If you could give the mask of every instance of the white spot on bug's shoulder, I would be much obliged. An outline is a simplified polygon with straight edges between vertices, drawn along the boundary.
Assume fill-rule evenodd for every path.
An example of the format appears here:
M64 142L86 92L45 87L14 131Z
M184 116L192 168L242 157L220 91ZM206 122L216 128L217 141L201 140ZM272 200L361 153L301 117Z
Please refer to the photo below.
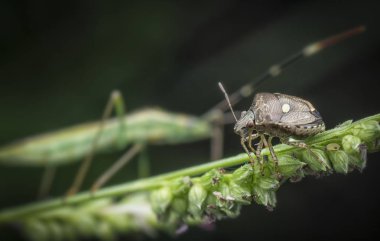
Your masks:
M290 110L290 105L286 103L287 104L283 104L282 107L282 112L284 113L288 113Z

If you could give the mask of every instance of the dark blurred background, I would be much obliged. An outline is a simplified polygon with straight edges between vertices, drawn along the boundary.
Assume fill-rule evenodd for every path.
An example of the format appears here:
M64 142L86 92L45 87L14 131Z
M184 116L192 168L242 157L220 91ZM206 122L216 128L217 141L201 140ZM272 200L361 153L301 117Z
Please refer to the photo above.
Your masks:
M223 98L217 86L221 80L229 91L235 90L270 66L309 43L364 23L368 31L293 66L280 77L266 82L260 86L259 91L280 92L303 97L311 101L319 110L329 128L348 119L356 119L380 112L379 104L380 34L379 4L375 1L282 1L278 0L246 1L221 0L198 3L191 1L10 1L0 1L0 111L0 145L6 144L24 137L99 118L110 93L114 88L122 91L129 111L156 106L172 111L200 115ZM246 206L238 219L217 222L215 231L210 232L194 228L176 240L184 240L309 240L379 240L379 186L380 154L369 154L367 167L363 173L354 172L346 176L337 174L319 179L309 177L297 184L286 184L278 192L278 206L272 213L259 205ZM33 202L43 169L33 168L0 167L0 209ZM198 143L173 146L149 147L149 153L154 174L209 161L209 142L203 141ZM69 185L78 163L61 167L53 189L52 196L61 195ZM122 152L109 155L100 155L86 183L86 187ZM226 126L225 156L242 153L238 136L234 135L231 126ZM136 163L132 163L111 181L117 183L135 179ZM22 240L16 230L1 229L1 240ZM251 102L251 97L235 106L237 110L247 109Z

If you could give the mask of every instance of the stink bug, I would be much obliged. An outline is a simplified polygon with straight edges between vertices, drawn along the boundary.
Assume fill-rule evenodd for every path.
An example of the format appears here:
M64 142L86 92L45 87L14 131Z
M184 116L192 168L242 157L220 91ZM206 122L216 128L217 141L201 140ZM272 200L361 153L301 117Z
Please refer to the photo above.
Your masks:
M249 156L251 161L254 162L249 150L254 153L259 160L261 160L260 156L263 146L268 147L277 170L278 164L278 160L271 144L273 137L279 137L282 143L308 149L308 147L301 139L320 133L325 130L325 125L320 114L310 102L298 97L277 93L256 93L252 104L248 111L243 111L239 119L234 115L236 122L234 128L234 132L241 136L241 144ZM227 93L220 82L219 86L224 94L228 103L230 102ZM256 151L252 145L252 141L260 137ZM294 137L298 139L297 141L291 140L290 137ZM232 113L233 113L232 107L229 103ZM269 136L268 141L266 136ZM248 144L248 149L246 144Z

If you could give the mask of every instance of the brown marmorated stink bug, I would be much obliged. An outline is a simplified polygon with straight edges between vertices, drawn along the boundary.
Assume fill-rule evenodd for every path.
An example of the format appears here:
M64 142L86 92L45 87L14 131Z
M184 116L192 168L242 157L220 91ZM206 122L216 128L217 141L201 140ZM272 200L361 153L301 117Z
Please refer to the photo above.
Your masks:
M250 151L254 153L259 160L261 160L260 156L263 146L268 147L277 170L278 164L278 160L272 146L272 137L279 137L282 143L295 146L302 148L309 148L302 140L303 138L317 134L325 130L325 125L320 114L310 102L298 97L277 93L256 93L252 104L248 111L243 111L239 120L235 116L236 123L234 127L234 132L241 136L241 144L249 156L251 161L253 161ZM255 151L251 142L259 137L260 140ZM225 95L227 101L229 102L228 95L220 82L219 86ZM298 138L294 141L291 137ZM268 141L266 136L269 136Z

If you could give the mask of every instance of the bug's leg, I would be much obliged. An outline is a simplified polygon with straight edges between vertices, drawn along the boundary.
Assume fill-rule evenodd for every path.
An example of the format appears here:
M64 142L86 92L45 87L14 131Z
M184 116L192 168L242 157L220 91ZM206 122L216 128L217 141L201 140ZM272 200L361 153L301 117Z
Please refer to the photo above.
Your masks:
M270 137L269 136L269 141L267 141L264 135L261 135L261 138L264 144L264 146L268 148L272 157L273 161L274 161L277 174L278 175L279 175L278 168L278 159L275 153L271 144L271 142L272 138Z
M261 157L261 153L263 146L263 142L261 138L260 139L260 140L258 144L257 145L257 146L255 154L259 161L260 165L260 170L261 174L263 174L264 168L263 169L264 165L264 160L262 156ZM261 137L260 135L259 137Z
M247 139L248 144L248 148L250 149L252 153L254 153L257 159L261 166L262 164L262 159L260 155L261 151L261 148L259 143L258 149L255 150L252 144L253 140L257 139L260 135L258 133L252 134L253 130L250 130L249 132L248 141Z
M260 136L258 133L252 134L253 130L251 131L250 132L248 138L248 146L251 151L252 152L256 154L257 158L259 158L259 156L257 156L257 152L256 151L252 145L252 142Z
M246 141L244 137L242 137L241 140L241 144L246 153L248 154L251 164L252 164L253 166L255 161L248 149L246 145L245 144Z
M47 165L45 168L42 178L41 183L39 189L37 198L40 199L41 199L45 198L48 194L51 188L55 174L56 170L56 166L52 165Z
M83 160L81 165L75 177L74 181L72 185L66 193L66 197L69 196L74 195L80 188L89 168L91 164L101 135L106 121L111 115L113 109L114 109L119 119L120 127L121 131L125 127L122 119L124 115L124 105L121 93L116 90L111 93L110 98L103 113L99 126L99 128L94 137L92 141L91 146L89 151ZM120 142L120 135L117 141Z
M259 143L257 144L256 153L255 153L257 157L261 160L261 164L263 164L263 158L261 158L261 153L263 146L263 141L260 139Z
M272 158L274 162L276 174L278 178L281 178L281 175L279 171L279 162L277 156L274 151L273 147L272 142L273 137L271 135L268 139L268 147L270 151Z
M93 193L97 191L100 188L118 171L126 164L137 154L143 149L144 145L142 144L135 144L119 159L106 171L95 181L91 188L91 192Z

